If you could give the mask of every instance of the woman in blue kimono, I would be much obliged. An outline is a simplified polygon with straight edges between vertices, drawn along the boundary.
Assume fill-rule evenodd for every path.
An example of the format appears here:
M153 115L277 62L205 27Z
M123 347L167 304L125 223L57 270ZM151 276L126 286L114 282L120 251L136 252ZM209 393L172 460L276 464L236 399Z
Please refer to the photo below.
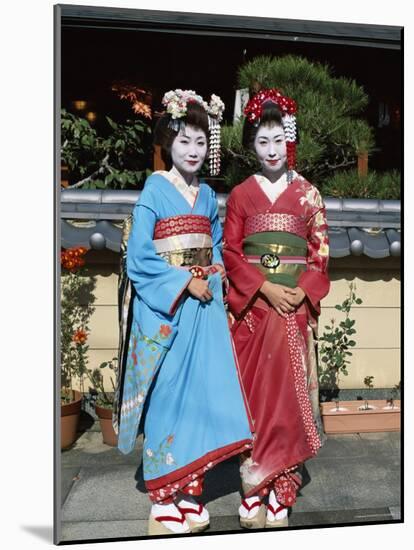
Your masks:
M223 106L219 97L213 95L209 106L194 92L178 90L165 94L163 102L167 110L155 127L155 143L161 145L163 154L172 165L171 170L154 172L148 179L134 210L126 257L127 274L132 284L133 317L123 378L119 383L116 426L118 433L118 448L125 454L133 451L139 430L144 432L143 459L144 479L152 505L148 529L149 534L174 534L201 531L209 526L208 510L193 498L202 494L204 473L221 461L251 448L251 423L241 385L223 303L222 287L225 277L222 256L222 233L215 194L207 184L198 181L197 176L209 150L211 172L217 172L219 165L219 123Z

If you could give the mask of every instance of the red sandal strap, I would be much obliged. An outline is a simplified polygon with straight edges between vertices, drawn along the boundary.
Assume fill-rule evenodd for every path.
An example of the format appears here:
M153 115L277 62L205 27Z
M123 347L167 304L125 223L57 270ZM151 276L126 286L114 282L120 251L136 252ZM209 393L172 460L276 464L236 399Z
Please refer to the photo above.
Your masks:
M250 505L243 499L241 504L249 511L250 511L256 507L261 506L261 500L259 500Z
M268 505L268 509L275 515L279 512L286 508L285 506L281 505L280 504L276 509L276 511L270 503Z
M154 516L153 514L154 519L160 522L165 521L171 521L178 522L182 524L184 523L185 519L184 515L180 518L179 518L172 516Z
M199 510L192 508L188 508L182 507L178 505L177 506L181 513L185 514L186 513L192 513L196 514L201 515L202 512L204 507L203 506L200 502L198 509Z

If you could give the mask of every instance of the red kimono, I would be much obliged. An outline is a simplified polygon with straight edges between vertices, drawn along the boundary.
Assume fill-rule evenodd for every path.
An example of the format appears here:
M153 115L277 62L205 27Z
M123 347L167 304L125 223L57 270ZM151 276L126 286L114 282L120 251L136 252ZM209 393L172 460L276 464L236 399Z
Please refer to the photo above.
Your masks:
M325 208L318 190L297 173L293 180L272 204L254 175L234 188L228 199L223 242L224 261L229 281L228 302L233 317L232 332L243 383L255 429L254 448L240 468L245 496L264 495L274 488L278 502L289 507L295 502L297 489L301 486L300 464L317 453L325 438L319 413L317 369L314 338L317 328L317 318L320 312L320 300L327 295L330 285L327 270L329 251ZM295 311L283 317L276 312L259 289L265 280L294 288L300 286L307 296Z

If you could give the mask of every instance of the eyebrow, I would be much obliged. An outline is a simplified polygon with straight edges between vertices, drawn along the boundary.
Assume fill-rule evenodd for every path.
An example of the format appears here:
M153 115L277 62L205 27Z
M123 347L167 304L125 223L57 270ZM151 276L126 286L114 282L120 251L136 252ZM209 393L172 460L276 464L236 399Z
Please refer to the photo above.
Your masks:
M260 133L257 137L257 139L269 139L269 137L268 136L260 135ZM281 133L275 134L273 137L272 135L273 139L275 137L282 137L283 135L282 131Z
M182 134L179 134L179 137L184 138L182 137L189 139L191 139L192 138L184 133L180 133ZM197 140L201 139L206 140L206 137L203 135L201 135L195 138Z

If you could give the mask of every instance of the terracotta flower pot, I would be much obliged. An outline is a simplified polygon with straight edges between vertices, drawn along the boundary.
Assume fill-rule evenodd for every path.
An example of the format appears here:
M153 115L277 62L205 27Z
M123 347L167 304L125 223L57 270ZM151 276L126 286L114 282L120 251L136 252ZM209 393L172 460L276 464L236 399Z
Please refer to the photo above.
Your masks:
M364 400L356 401L343 401L338 403L338 410L335 402L326 402L321 404L321 409L325 433L344 433L400 431L400 400L394 400L394 408L385 400L368 400L369 409L364 411L365 402Z
M81 409L82 397L81 393L77 390L73 390L73 399L70 403L61 405L61 448L64 449L68 448L75 442L76 438Z
M118 438L113 428L112 421L112 408L107 408L96 405L95 408L96 413L99 419L103 438L103 442L108 445L116 447L118 442Z

